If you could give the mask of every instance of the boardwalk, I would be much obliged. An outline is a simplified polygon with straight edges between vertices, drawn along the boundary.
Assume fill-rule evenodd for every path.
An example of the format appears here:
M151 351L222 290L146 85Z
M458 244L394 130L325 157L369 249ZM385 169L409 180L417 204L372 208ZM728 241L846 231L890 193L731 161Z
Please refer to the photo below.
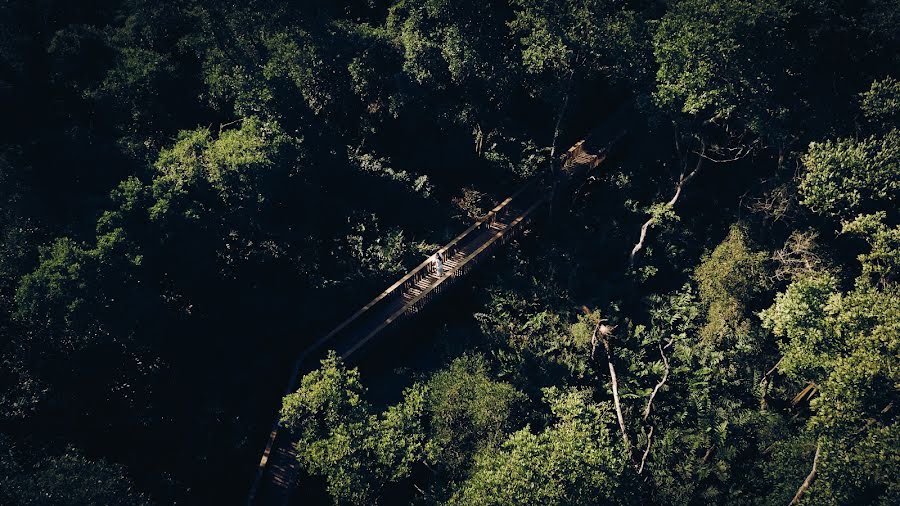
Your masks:
M387 327L422 310L428 303L466 275L475 266L490 256L492 252L517 234L531 217L548 202L549 196L538 180L532 180L441 249L446 259L443 276L437 276L431 258L427 259L306 350L298 360L285 393L290 393L298 387L300 376L316 367L325 350L334 350L345 359L359 350ZM280 429L277 418L259 464L257 476L248 498L248 505L287 505L299 472L294 445L296 440L289 431ZM606 148L602 149L596 154L591 154L582 140L566 153L564 168L571 174L596 167L606 156Z

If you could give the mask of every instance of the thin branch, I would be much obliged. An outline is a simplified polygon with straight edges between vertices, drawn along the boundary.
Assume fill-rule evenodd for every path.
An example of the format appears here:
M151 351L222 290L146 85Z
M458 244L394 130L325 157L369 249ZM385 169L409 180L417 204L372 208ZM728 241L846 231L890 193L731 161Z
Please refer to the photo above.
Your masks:
M716 163L729 163L738 161L744 158L750 154L747 152L743 153L731 158L715 158L705 154L694 152L694 153L703 158L711 162Z
M693 153L708 160L715 163L728 163L738 161L750 155L757 145L759 141L757 140L748 145L741 144L741 147L731 148L726 148L725 151L737 154L729 158L716 158L711 156L704 151Z
M783 355L764 375L759 384L761 393L760 398L760 409L766 409L767 407L766 397L769 386L771 380L771 376L777 369L781 363L784 359Z
M648 438L647 445L642 457L639 469L638 470L638 474L642 474L651 446L654 428L652 425L648 434Z
M676 185L674 196L664 205L668 208L673 208L679 199L683 189L698 173L701 170L703 161L706 158L702 155L706 152L706 146L705 142L701 141L701 148L695 168L689 173L685 174L686 167L682 172ZM654 224L656 220L656 216L652 216L642 225L640 236L638 241L633 248L629 256L629 266L633 267L635 256L643 249L649 227Z
M802 497L810 487L817 474L817 462L820 454L821 442L817 443L816 451L814 456L812 468L809 474L799 488L788 506L793 506L798 504Z
M567 79L566 89L564 93L563 99L555 124L553 136L553 140L551 146L551 154L550 152L551 159L555 158L560 130L563 119L567 110L573 82L574 78L574 71L570 71L569 75Z
M685 176L684 172L681 173L680 179L676 187L676 191L672 198L665 204L669 207L673 207L676 204L685 185L689 183L697 174L701 169L703 160L705 159L703 155L706 151L706 147L705 142L701 141L701 149L694 169L690 173Z
M234 124L244 121L245 118L239 118L237 119L226 123L220 124L219 129L219 134L221 134L225 128L226 128Z
M763 379L763 383L771 374L773 374L784 359L783 355L765 374Z
M643 420L646 421L650 413L652 403L659 390L667 380L670 369L668 361L664 353L661 343L658 343L659 350L665 367L664 373L660 381L656 385L651 393L644 411Z
M551 197L549 205L549 213L551 217L554 215L554 202L556 198L557 183L557 165L558 161L556 155L559 135L563 119L567 111L575 73L572 69L568 76L565 93L554 128L553 139L551 147L550 158L552 184Z

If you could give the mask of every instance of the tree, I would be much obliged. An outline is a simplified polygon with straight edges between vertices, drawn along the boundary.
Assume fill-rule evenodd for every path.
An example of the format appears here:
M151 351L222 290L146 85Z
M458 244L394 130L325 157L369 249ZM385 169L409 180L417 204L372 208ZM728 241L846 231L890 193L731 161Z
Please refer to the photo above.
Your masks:
M900 259L897 254L900 243L900 217L896 212L900 190L900 131L886 120L900 111L900 106L894 98L896 83L889 79L881 82L876 81L868 92L863 94L862 106L864 114L874 122L874 130L879 133L863 139L842 139L820 143L811 143L807 152L802 158L804 170L799 183L799 190L803 198L802 203L814 212L842 222L842 232L861 236L870 245L870 251L859 256L863 270L862 282L872 284L895 281L900 273Z
M409 476L415 463L422 461L426 446L422 425L422 414L425 404L425 391L419 384L406 391L403 403L391 407L381 416L370 414L371 408L364 399L365 392L356 369L346 369L340 359L332 352L321 362L321 368L303 377L298 391L285 397L281 413L281 424L298 435L297 451L300 463L312 474L324 476L330 493L337 503L368 504L375 500L386 485Z
M591 368L590 360L591 334L595 325L587 318L580 318L573 324L574 317L566 310L566 293L550 288L556 281L540 275L529 279L525 285L518 284L513 288L498 289L491 291L489 302L484 312L475 315L483 332L489 337L501 371L515 379L515 384L537 386L569 381L587 376Z
M505 24L508 13L503 3L470 1L456 2L441 0L405 0L390 7L385 29L403 56L403 70L410 79L430 92L429 99L449 108L454 120L472 128L476 136L476 150L480 150L486 133L500 123L505 107L521 86L517 81L520 71L518 61L510 56L514 46Z
M627 459L617 448L607 427L611 420L611 413L608 405L592 403L589 392L576 390L564 391L552 388L545 390L545 397L555 418L554 424L536 435L527 427L511 435L498 450L488 450L480 453L471 476L460 485L448 503L454 505L496 505L513 503L527 505L576 505L625 503L620 496L620 477Z
M544 96L548 102L554 103L555 119L550 147L551 169L555 175L557 160L559 135L566 115L576 79L590 80L600 75L615 78L627 78L640 83L649 66L645 57L644 32L637 15L619 2L598 0L579 0L560 2L541 0L514 0L515 17L510 23L510 28L519 41L521 47L522 63L527 72L538 78L542 85L532 92Z
M776 297L775 303L762 313L764 323L780 338L784 359L780 362L779 370L798 384L808 386L797 398L811 398L810 407L812 414L806 424L806 433L816 439L816 473L810 473L810 485L804 484L802 491L812 503L839 504L862 496L889 503L896 501L900 493L893 478L900 468L897 458L881 456L894 454L898 435L896 417L892 413L896 397L891 386L897 382L899 340L897 330L900 326L900 300L895 284L880 290L864 287L845 294L838 292L833 276L821 274L796 281Z
M662 19L654 37L654 51L659 67L654 98L657 104L665 110L684 114L699 124L732 124L731 133L739 145L722 147L746 149L739 140L746 130L759 134L771 135L770 129L779 112L778 103L773 103L774 93L785 65L785 48L784 31L790 12L777 1L721 0L710 2L694 0L682 0L675 3Z
M462 476L477 453L497 446L511 431L520 426L523 409L527 398L510 384L492 379L489 375L487 362L483 357L475 355L458 358L447 367L434 374L427 382L426 410L429 420L428 428L429 440L433 450L428 460L445 468L451 477Z
M841 220L853 220L857 215L881 210L891 213L891 219L897 219L893 212L897 207L900 190L900 131L891 128L883 137L873 136L860 140L848 139L811 143L807 152L802 159L805 171L799 185L799 190L805 205L815 212Z
M637 254L644 249L649 229L674 210L685 188L700 172L707 161L724 163L737 161L749 155L763 139L777 143L782 158L787 135L782 125L786 109L779 101L779 92L789 86L780 81L794 63L790 61L791 50L784 37L785 26L790 17L790 11L776 1L725 0L711 2L700 0L682 0L674 3L661 19L653 37L653 50L658 67L653 102L676 126L676 147L682 164L671 200L650 207L650 217L643 223L638 240L629 254L629 264L633 266Z
M751 330L758 323L751 320L748 307L752 305L754 297L765 291L770 282L766 263L768 258L766 252L751 251L746 230L740 225L733 225L725 239L707 256L702 261L695 271L695 275L700 301L706 310L706 323L701 330L701 338L740 348L754 348L758 346L751 334Z
M871 250L867 253L862 253L858 257L862 266L862 275L859 281L869 285L882 284L900 281L900 225L892 228L885 224L887 220L885 211L880 211L873 214L861 215L851 222L845 223L842 229L842 233L850 233L864 237Z
M861 107L866 118L884 130L888 130L900 120L900 81L890 77L873 82L869 90L861 94Z

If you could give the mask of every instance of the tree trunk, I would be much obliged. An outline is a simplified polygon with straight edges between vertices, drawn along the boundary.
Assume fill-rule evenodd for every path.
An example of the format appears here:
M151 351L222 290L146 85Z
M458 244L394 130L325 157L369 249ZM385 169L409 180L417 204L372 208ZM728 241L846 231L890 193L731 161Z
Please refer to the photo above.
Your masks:
M480 159L483 155L484 134L480 123L476 123L475 130L475 147L476 157Z

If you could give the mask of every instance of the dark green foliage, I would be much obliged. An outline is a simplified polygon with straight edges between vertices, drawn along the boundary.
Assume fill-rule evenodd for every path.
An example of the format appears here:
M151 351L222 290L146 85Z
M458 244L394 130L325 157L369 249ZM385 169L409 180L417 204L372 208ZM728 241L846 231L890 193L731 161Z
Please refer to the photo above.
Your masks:
M532 176L553 193L553 214L538 214L525 234L480 269L465 308L441 304L383 347L440 333L428 356L412 358L401 374L365 375L329 355L283 403L282 422L300 436L299 457L317 494L351 504L787 504L799 490L800 504L894 504L900 502L897 411L900 255L899 4L893 0L570 0L210 1L99 0L86 2L12 0L0 8L0 302L0 503L22 504L220 504L238 502L247 491L277 398L297 353ZM597 170L561 186L545 178L560 173L559 154L583 138L590 151L626 128L629 132ZM647 222L639 256L631 269L627 258ZM802 490L816 454L816 473Z
M499 450L484 451L479 455L472 474L461 486L448 503L454 505L499 505L511 503L533 505L581 505L615 503L621 482L619 478L625 464L625 459L612 443L613 436L608 428L612 415L609 405L598 405L591 402L589 392L574 390L566 392L548 389L545 393L554 417L552 425L537 435L527 427L511 435Z
M22 452L12 444L7 436L0 434L0 498L4 503L26 506L82 506L139 506L151 504L144 495L135 491L134 486L121 466L104 462L90 460L71 448L59 456L45 458L32 465L22 462Z
M321 369L304 377L300 389L284 399L281 415L282 424L300 437L297 448L301 461L310 473L322 475L326 478L329 491L337 503L368 504L377 498L381 489L387 484L409 476L413 464L421 461L426 448L421 419L425 402L422 387L415 387L406 391L404 402L390 408L380 416L370 414L371 409L364 399L365 389L360 385L358 371L346 369L338 358L332 354L323 360Z
M662 106L700 119L724 122L734 118L759 134L769 127L773 113L778 114L772 95L785 72L785 56L792 54L783 35L790 11L778 1L759 1L725 0L712 2L685 0L675 3L671 11L663 17L654 38L654 50L659 66L657 77L658 86L653 98Z
M520 425L526 397L508 383L493 381L489 375L486 361L481 356L467 356L456 360L445 369L434 374L427 383L426 408L430 421L429 439L433 449L429 457L431 461L445 467L451 475L459 475L470 463L475 454L497 447L506 436Z
M869 213L879 210L893 213L896 209L896 200L900 186L900 131L893 129L882 138L874 137L858 140L849 139L811 144L803 160L806 171L799 187L804 198L803 202L813 211L848 221L861 213Z
M747 305L752 302L754 297L766 291L769 281L767 269L767 256L765 252L752 252L749 247L746 231L737 225L731 228L728 235L696 269L695 275L700 301L707 313L706 323L701 331L702 338L727 346L741 348L754 347L755 343L749 342L751 329L756 323L747 319L748 313Z

